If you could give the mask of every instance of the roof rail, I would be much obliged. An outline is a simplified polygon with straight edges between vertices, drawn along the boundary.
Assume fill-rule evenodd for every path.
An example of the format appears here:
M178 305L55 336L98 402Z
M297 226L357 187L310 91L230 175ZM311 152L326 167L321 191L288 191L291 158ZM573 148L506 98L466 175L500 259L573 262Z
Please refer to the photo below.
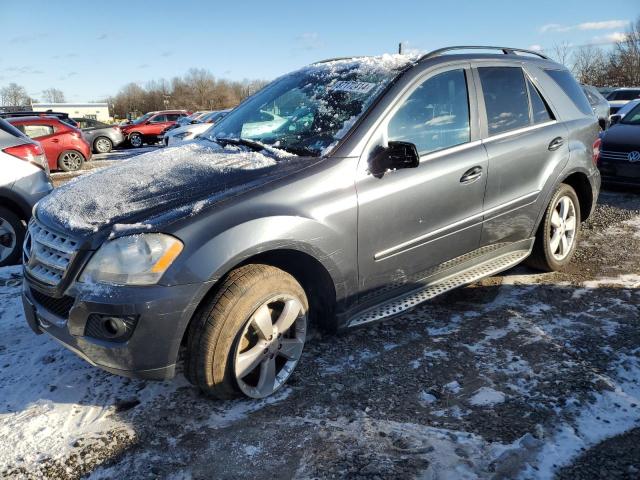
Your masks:
M359 56L355 55L357 56L351 56L337 57L325 59L318 61L312 63L312 65L327 63L336 61L349 60L357 58L361 58L363 56Z
M479 46L455 46L447 47L435 50L423 55L420 59L420 61L435 57L441 55L446 52L454 50L501 50L506 55L512 55L517 53L515 52L522 52L534 55L544 59L550 59L545 55L536 51L517 48L492 46Z

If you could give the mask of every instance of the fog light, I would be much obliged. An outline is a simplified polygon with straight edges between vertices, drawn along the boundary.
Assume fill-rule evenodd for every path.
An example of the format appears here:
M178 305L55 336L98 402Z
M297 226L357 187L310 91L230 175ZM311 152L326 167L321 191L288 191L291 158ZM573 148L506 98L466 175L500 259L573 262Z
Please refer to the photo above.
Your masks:
M99 314L91 314L88 319L85 328L85 336L92 337L98 339L121 342L128 340L131 336L136 325L138 316L124 316L120 317L116 316Z

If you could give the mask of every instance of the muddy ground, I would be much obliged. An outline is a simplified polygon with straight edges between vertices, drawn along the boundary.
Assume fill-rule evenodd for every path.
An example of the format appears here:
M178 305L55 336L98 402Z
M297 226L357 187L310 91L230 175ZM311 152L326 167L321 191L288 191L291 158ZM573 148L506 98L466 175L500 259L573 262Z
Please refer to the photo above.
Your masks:
M25 325L19 307L19 268L0 269L0 422L0 476L32 478L303 478L585 478L640 478L640 193L604 192L594 217L585 225L579 251L566 273L542 274L520 267L447 294L393 319L339 336L319 336L306 346L303 359L287 386L267 401L238 400L218 403L203 397L180 376L173 381L160 383L123 379L91 367L44 335L34 336Z

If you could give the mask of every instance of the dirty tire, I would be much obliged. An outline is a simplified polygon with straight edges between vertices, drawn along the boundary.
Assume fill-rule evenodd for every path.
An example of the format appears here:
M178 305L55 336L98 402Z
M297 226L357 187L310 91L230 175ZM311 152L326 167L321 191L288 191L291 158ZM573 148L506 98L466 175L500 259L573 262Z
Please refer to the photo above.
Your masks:
M270 298L283 294L296 298L302 306L304 314L308 312L308 303L304 290L293 276L275 267L259 264L250 264L236 269L228 274L212 298L199 307L194 316L189 327L184 369L186 378L209 396L220 399L235 398L242 395L234 370L234 360L237 345L245 328L256 311Z
M25 228L21 220L10 210L0 206L0 267L2 267L19 263L21 256L22 246L25 234Z
M577 244L579 240L581 220L580 204L574 189L570 186L566 184L561 184L554 194L545 212L544 216L536 234L535 241L532 253L525 263L535 269L546 272L559 271L569 264L574 255ZM566 256L560 260L553 255L551 243L552 221L552 217L560 199L568 197L573 204L575 211L575 231L573 241Z

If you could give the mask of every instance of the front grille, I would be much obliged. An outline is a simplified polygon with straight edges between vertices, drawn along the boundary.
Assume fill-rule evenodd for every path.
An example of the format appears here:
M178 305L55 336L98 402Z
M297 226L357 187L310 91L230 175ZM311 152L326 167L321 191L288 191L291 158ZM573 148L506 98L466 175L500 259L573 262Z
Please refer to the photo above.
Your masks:
M601 159L608 160L629 161L629 152L623 152L603 150L600 153Z
M64 296L60 298L54 298L40 292L32 288L31 293L33 298L37 303L48 311L62 318L68 318L69 314L74 302L74 298L68 296Z
M23 261L28 274L47 285L56 286L61 282L77 249L78 245L76 241L47 229L36 221L32 220L29 225L23 248Z

